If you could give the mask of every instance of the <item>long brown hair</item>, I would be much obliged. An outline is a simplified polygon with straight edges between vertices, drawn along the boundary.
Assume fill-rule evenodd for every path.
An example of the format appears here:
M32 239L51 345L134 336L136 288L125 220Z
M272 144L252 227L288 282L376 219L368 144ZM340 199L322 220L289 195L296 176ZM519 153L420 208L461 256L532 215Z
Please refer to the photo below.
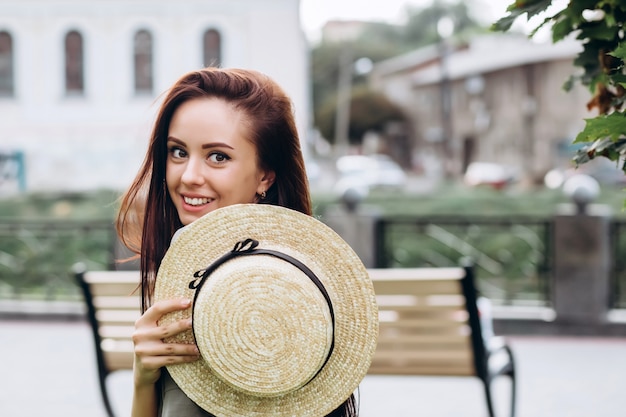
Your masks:
M140 257L142 312L151 305L157 271L176 230L182 226L175 208L169 196L165 182L168 131L173 114L182 103L195 98L211 97L223 99L244 113L250 140L256 147L259 165L262 169L274 171L275 179L261 203L279 205L311 215L312 209L308 183L291 101L280 86L269 77L254 70L207 68L185 74L172 87L166 95L157 115L144 161L135 179L122 198L116 224L118 234L123 243ZM353 417L358 414L355 398L353 394L343 403L327 417Z
M269 77L255 70L207 68L185 74L174 84L165 97L156 118L145 159L134 181L123 196L116 223L117 231L123 243L135 253L140 255L142 299L142 310L147 309L151 304L155 278L162 259L176 230L182 226L165 185L168 131L173 114L182 103L194 98L215 97L226 101L244 113L250 142L257 148L258 162L262 169L274 171L275 180L262 202L287 207L310 215L312 211L308 183L291 101L280 86Z

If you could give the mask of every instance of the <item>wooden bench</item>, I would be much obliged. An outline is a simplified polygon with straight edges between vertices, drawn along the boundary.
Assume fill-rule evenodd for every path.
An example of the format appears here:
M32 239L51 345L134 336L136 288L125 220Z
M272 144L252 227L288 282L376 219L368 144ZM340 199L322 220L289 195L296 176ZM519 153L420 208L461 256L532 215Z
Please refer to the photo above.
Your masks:
M512 351L502 337L483 338L477 303L477 297L472 268L410 268L406 269L368 269L374 284L379 306L380 329L377 349L370 368L369 374L404 375L462 376L478 377L483 382L489 416L494 417L491 384L495 377L502 375L511 377L511 417L515 412L515 366ZM87 271L79 265L75 269L75 276L84 296L95 347L101 393L108 416L114 417L106 385L108 375L120 369L133 369L133 346L131 338L135 321L139 316L139 271Z
M108 375L119 370L129 370L133 369L134 354L132 338L135 322L140 316L140 306L139 271L87 271L83 264L76 264L74 268L74 274L77 282L81 289L85 301L87 318L91 328L95 349L99 380L99 385L103 402L109 417L115 417L109 397L106 383Z
M379 306L379 338L376 352L369 370L370 374L454 376L477 376L483 384L489 416L494 417L494 412L491 388L492 381L501 374L511 378L511 417L515 414L516 381L514 357L504 338L494 337L484 338L477 303L477 295L472 267L459 268L447 268L368 269L373 282Z

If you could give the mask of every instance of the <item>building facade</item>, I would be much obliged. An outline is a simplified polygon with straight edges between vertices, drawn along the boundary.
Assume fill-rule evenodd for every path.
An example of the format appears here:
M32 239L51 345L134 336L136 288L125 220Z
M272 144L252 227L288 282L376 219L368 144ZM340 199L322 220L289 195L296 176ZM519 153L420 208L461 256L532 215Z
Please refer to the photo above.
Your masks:
M122 189L129 184L142 161L153 120L162 94L182 73L207 66L251 68L267 73L283 86L293 99L298 127L303 138L309 125L308 47L300 24L298 0L133 0L0 0L0 156L0 169L8 179L11 175L11 161L23 160L24 187L29 191L84 190L99 188ZM0 181L0 195L11 187Z
M472 40L468 45L452 47L433 46L377 64L370 79L372 86L404 108L411 119L415 135L412 145L415 163L422 169L446 172L455 177L462 175L471 162L495 162L511 168L522 178L534 182L540 181L548 170L570 164L572 153L571 144L576 135L584 126L584 119L594 116L585 109L591 93L578 84L569 92L564 91L563 86L568 78L576 72L573 61L582 47L577 41L568 40L553 44L538 44L520 35L490 35Z

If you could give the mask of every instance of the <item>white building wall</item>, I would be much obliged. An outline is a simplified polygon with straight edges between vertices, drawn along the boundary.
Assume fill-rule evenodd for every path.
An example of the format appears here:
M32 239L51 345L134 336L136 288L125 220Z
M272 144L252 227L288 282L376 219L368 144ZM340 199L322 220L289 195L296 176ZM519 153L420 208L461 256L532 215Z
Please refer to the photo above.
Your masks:
M282 85L294 101L298 126L303 138L309 127L309 92L307 78L307 46L299 21L299 0L133 0L0 0L0 31L7 30L13 38L15 97L0 99L0 153L19 149L25 153L27 189L48 191L105 188L123 189L130 183L143 159L152 122L158 108L158 98L182 73L202 67L202 35L208 28L218 29L222 38L222 66L250 68L265 72ZM153 36L154 95L148 97L134 95L133 35L140 29L147 29ZM77 30L83 35L85 96L71 98L65 94L64 55L64 38L69 30Z

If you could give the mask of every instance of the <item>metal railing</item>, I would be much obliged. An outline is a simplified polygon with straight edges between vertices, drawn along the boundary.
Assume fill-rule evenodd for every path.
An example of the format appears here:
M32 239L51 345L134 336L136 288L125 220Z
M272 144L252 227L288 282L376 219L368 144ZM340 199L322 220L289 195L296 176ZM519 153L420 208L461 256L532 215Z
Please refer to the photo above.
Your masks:
M495 301L504 304L517 304L551 306L551 280L553 271L552 220L548 218L487 218L483 217L459 218L441 216L424 218L408 217L389 217L379 219L376 224L376 267L457 266L461 257L469 257L476 266L479 290ZM73 264L79 260L92 269L115 269L114 253L117 240L111 221L18 221L0 218L0 299L36 298L57 300L79 298L79 293L69 272ZM610 308L626 308L626 219L613 219L611 227L611 291Z
M116 239L111 221L24 221L0 220L0 299L17 299L21 298L54 300L79 298L79 294L69 272L73 264L78 261L85 262L88 267L95 269L111 269L113 265L113 244Z
M551 219L523 218L492 218L478 217L464 218L442 217L414 218L410 217L380 218L376 224L377 267L434 267L457 266L461 258L470 258L477 271L479 290L494 301L503 304L518 304L550 306L550 293L552 224Z

